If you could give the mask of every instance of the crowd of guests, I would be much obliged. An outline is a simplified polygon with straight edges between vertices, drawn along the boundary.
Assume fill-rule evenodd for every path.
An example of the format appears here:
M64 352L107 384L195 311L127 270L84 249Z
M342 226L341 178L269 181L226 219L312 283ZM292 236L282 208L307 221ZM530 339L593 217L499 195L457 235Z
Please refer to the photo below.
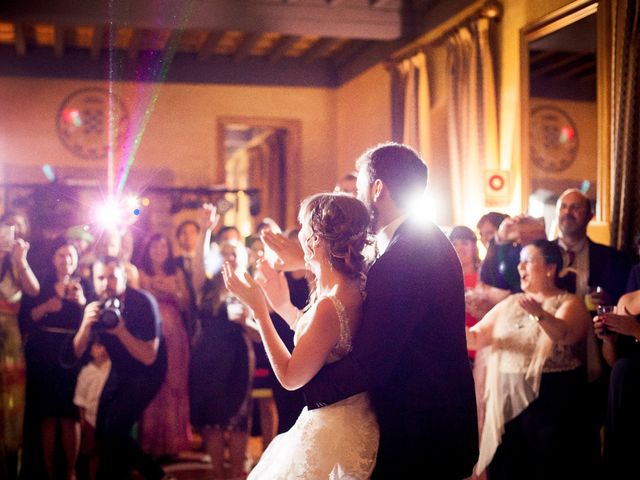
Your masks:
M28 225L20 214L4 215L1 223L16 237L9 243L0 238L0 478L25 478L126 478L134 469L147 479L165 478L161 463L192 447L195 433L210 456L213 478L243 478L254 407L251 396L257 369L269 368L248 310L226 289L221 270L224 261L239 272L254 269L257 260L270 254L262 239L297 241L297 230L281 233L270 219L257 226L255 234L245 240L234 226L220 226L214 207L206 204L195 217L178 225L173 238L158 232L145 239L139 259L132 263L134 244L131 231L104 232L97 241L83 228L74 228L47 244L47 252L30 250ZM456 225L448 235L458 255L464 276L468 352L474 369L480 436L480 456L473 476L488 479L627 478L630 472L640 473L632 454L639 449L640 389L640 265L633 266L633 257L588 239L587 226L592 217L592 204L584 193L571 189L559 196L557 207L558 240L548 241L544 223L525 215L511 217L494 211L483 216L474 229ZM301 392L284 390L267 371L277 410L277 432L289 430L304 405ZM302 270L285 273L293 305L301 309L308 302L310 274ZM272 311L273 324L289 349L293 347L293 331ZM355 175L345 175L336 189L355 194ZM269 438L270 408L261 408L264 434ZM480 261L479 244L486 253ZM30 265L40 265L35 274Z
M524 215L509 217L493 212L482 217L477 226L487 254L480 266L477 286L465 294L468 316L467 343L470 350L476 350L474 370L479 417L480 453L474 476L488 479L633 478L640 473L632 454L639 446L637 434L640 424L637 411L638 391L638 343L640 336L638 286L633 283L639 267L632 268L634 257L592 241L587 235L587 227L593 215L590 199L579 190L571 189L562 193L557 202L555 222L559 230L557 240L547 240L544 222ZM451 231L451 238L464 266L469 254L460 243L460 226Z
M210 204L199 211L196 218L182 222L175 231L175 240L158 232L143 240L137 260L132 263L133 239L130 230L104 231L98 239L85 228L73 227L40 248L30 249L29 232L24 216L15 214L2 217L3 230L8 232L0 254L0 478L127 479L133 470L146 479L167 478L161 466L197 445L194 436L201 438L203 451L210 456L213 478L242 478L247 472L246 450L253 419L252 389L260 338L241 304L227 291L220 270L226 261L239 270L252 269L265 252L257 230L246 242L235 227L219 225L215 209ZM303 407L302 393L283 390L266 368L262 379L263 387L273 388L273 399L267 399L271 408L263 409L263 424L274 424L272 436L291 427ZM293 301L302 308L309 296L309 275L302 271L286 273ZM294 336L282 327L282 337L292 348ZM269 218L260 228L279 229ZM274 312L274 322L284 323ZM181 254L174 255L174 244Z

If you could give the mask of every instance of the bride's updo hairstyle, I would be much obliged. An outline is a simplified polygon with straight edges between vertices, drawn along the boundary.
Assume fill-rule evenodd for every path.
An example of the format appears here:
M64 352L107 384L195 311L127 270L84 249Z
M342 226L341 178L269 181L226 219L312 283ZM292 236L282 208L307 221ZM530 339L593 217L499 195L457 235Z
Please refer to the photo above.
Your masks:
M364 204L352 196L341 193L322 193L308 197L302 202L299 214L300 224L309 223L312 233L325 241L328 255L328 259L332 268L351 278L358 278L366 271L366 263L363 254L363 249L368 242L367 229L370 218L368 211Z

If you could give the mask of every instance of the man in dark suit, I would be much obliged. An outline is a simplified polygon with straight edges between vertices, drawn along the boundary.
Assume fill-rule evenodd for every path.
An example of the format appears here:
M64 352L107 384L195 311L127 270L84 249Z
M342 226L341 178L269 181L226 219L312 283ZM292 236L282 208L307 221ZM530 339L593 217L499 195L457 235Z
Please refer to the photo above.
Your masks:
M339 362L325 366L303 389L309 409L320 408L366 390L370 392L378 416L381 437L374 479L416 478L460 479L469 475L477 459L478 449L477 414L472 376L467 356L464 328L465 315L463 277L460 264L452 245L438 227L430 222L415 223L408 213L411 200L422 196L427 183L427 167L417 153L407 146L392 143L379 146L365 153L358 161L358 196L369 208L379 256L370 269L367 280L363 322L355 337L352 353Z
M632 264L631 258L611 247L593 242L587 235L587 227L593 215L590 199L578 189L568 189L562 193L557 202L556 209L559 232L558 244L569 253L571 265L577 272L576 294L582 298L588 293L588 287L600 287L601 291L593 294L594 303L601 304L615 305L621 295L625 293L626 284Z

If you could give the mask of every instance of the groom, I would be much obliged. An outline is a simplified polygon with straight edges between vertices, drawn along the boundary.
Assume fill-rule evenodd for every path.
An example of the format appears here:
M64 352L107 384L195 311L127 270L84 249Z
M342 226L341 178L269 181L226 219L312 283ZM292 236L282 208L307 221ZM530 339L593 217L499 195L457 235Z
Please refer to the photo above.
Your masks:
M410 199L422 196L427 184L427 167L417 153L407 146L389 142L369 150L357 162L358 171L357 184L358 198L366 204L371 214L371 227L376 235L377 259L368 272L363 322L355 338L352 353L339 362L325 366L303 389L309 410L324 407L363 391L370 391L379 421L381 438L374 479L420 478L461 479L470 475L478 454L477 416L472 376L467 355L464 327L465 313L462 269L453 247L437 226L430 222L417 223L407 215Z

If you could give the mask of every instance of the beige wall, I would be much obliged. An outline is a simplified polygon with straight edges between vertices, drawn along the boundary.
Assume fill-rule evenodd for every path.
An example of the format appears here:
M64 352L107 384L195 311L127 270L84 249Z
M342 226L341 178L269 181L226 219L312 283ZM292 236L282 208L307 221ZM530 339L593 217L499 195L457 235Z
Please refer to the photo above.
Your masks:
M157 91L157 100L137 153L134 170L163 173L169 177L174 170L175 185L185 186L209 185L217 181L217 116L245 116L296 119L302 123L302 146L299 178L289 180L299 183L301 196L331 188L339 175L354 168L354 159L367 148L391 138L390 76L383 65L379 64L337 89L174 84L154 85L117 84L125 98L139 98L138 88L143 88L150 97ZM98 82L0 77L0 105L4 114L0 117L0 165L13 170L16 165L31 165L37 170L44 163L77 167L94 166L101 163L76 158L63 147L56 135L54 119L60 103L71 91L88 86L105 86ZM500 167L511 171L514 180L511 207L503 209L515 213L521 211L520 172L520 30L529 23L572 2L566 0L503 0L504 14L498 25L498 60L500 144ZM432 132L443 131L447 114L438 100L444 78L434 71L431 81L435 100ZM447 164L432 165L432 185L447 195ZM434 147L445 153L447 147L444 135L435 134Z
M302 146L299 178L290 179L299 183L302 196L330 187L337 173L336 162L335 92L331 89L315 88L240 86L185 84L142 84L120 83L115 85L115 89L125 101L132 116L143 117L142 113L147 106L153 105L154 109L148 119L132 169L151 173L167 170L175 172L175 186L208 186L216 182L218 149L216 121L218 116L247 116L299 120L302 125ZM64 147L58 138L55 127L55 115L64 98L77 89L92 86L106 87L107 83L69 80L0 77L0 104L3 113L0 117L0 163L5 180L8 176L15 180L32 183L44 163L75 168L105 169L106 161L86 160L76 157ZM134 125L143 125L142 120L133 118Z
M355 169L356 158L367 149L379 143L391 140L391 82L389 74L383 65L378 64L336 90L336 113L335 132L337 148L337 163L339 175Z

